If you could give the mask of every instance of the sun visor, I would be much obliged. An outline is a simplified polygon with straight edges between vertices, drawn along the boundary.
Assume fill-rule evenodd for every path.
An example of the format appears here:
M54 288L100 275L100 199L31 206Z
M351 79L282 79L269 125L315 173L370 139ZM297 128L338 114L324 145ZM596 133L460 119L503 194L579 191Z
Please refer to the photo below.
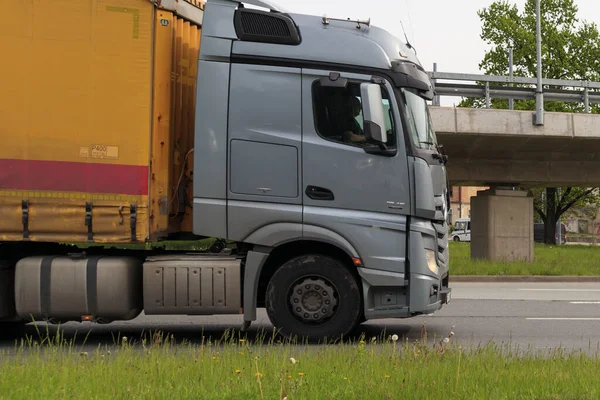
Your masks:
M393 77L395 85L399 87L406 87L414 89L418 91L420 96L428 100L432 100L435 94L433 88L433 86L429 77L426 72L421 69L415 64L411 62L396 60L398 61L392 61L392 65Z

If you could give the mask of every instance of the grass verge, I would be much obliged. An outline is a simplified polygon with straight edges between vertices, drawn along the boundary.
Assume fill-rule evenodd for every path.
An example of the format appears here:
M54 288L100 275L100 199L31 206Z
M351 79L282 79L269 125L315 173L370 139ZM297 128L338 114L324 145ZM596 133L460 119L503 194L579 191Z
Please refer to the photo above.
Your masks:
M264 399L378 399L399 398L422 399L442 398L461 399L487 398L494 399L596 399L600 397L600 365L597 358L582 353L557 351L543 356L531 351L517 351L509 346L492 344L465 349L452 345L451 332L448 338L432 342L426 338L412 343L395 340L391 337L327 346L298 346L269 339L266 346L254 345L230 334L217 343L205 341L197 345L175 343L158 335L140 345L133 345L124 338L118 346L89 353L81 353L73 346L57 340L42 343L30 340L21 347L15 356L1 358L0 394L11 399L48 398L90 399Z
M450 242L450 270L452 275L520 275L553 276L600 276L600 249L593 246L566 245L558 246L550 246L536 243L534 247L535 255L533 263L517 262L492 262L484 260L471 260L470 255L470 243L458 243Z

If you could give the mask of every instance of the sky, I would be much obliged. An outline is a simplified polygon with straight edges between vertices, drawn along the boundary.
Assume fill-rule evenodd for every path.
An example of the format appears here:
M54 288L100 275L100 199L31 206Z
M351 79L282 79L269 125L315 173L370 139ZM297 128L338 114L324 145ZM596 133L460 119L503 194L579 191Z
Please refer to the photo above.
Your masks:
M338 18L366 19L371 18L371 23L388 31L400 38L404 38L403 25L409 40L415 49L424 68L428 71L433 71L433 63L437 63L437 70L441 72L468 73L480 74L479 65L488 46L480 37L481 23L477 11L490 5L494 0L371 0L367 1L349 0L269 0L290 12L316 15L320 16L324 14ZM600 26L600 0L574 0L578 8L578 18L593 22ZM457 104L460 99L453 97L441 97L441 105ZM512 4L516 4L521 11L526 0L509 0Z

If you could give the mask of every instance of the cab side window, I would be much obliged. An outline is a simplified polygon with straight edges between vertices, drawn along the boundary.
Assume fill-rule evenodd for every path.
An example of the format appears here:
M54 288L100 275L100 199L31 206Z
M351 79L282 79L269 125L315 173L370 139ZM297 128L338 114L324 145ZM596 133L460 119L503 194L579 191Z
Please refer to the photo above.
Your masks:
M334 87L323 87L318 80L313 83L313 108L317 133L324 139L349 145L362 147L370 144L364 134L364 125L361 94L360 89L360 82L350 81L346 88ZM396 142L394 121L388 92L382 86L382 102L386 124L385 128L388 133L388 139L386 145L391 148L395 147Z

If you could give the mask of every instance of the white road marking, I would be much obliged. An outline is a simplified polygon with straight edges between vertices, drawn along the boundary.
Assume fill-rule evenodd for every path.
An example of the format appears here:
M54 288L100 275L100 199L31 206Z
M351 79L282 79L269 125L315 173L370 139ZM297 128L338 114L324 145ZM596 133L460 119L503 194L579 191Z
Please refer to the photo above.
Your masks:
M528 320L555 320L580 321L600 321L600 318L592 318L578 317L570 318L550 317L533 317L531 318L525 318Z
M600 301L573 301L569 303L572 304L600 304Z
M562 289L554 288L556 289L535 288L530 288L522 289L520 288L516 290L523 291L550 291L557 292L561 291L562 292L600 292L600 289Z

